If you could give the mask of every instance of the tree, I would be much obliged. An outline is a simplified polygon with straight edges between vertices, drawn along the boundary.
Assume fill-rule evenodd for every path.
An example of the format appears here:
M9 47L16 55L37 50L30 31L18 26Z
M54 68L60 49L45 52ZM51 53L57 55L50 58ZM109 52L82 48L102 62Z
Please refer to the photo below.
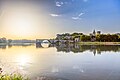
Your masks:
M86 35L82 35L81 37L81 41L90 41L91 40L90 36Z

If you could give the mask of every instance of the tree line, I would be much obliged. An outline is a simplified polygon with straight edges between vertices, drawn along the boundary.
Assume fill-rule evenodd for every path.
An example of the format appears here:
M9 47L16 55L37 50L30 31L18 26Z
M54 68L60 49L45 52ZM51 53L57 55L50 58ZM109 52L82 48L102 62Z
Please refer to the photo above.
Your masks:
M95 34L94 36L92 35L86 35L82 33L74 33L70 34L68 33L64 33L66 34L61 34L62 39L61 37L62 40L67 40L66 36L71 36L70 40L74 40L76 38L80 38L80 41L88 42L91 41L92 38L96 38L95 39L94 41L101 42L120 42L120 35L114 34ZM57 39L57 38L56 37L56 39ZM68 40L69 40L69 39L68 38Z

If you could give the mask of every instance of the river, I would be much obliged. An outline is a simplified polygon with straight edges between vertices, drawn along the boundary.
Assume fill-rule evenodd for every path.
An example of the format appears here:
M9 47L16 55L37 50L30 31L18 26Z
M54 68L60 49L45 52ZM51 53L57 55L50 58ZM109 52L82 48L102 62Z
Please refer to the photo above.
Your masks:
M119 44L118 46L113 45L109 46L89 45L79 45L75 44L67 45L63 44L59 45L50 45L45 43L40 45L39 44L29 45L13 45L5 46L7 45L0 46L0 66L3 70L3 73L20 73L24 75L29 76L30 79L35 80L120 80L120 48Z

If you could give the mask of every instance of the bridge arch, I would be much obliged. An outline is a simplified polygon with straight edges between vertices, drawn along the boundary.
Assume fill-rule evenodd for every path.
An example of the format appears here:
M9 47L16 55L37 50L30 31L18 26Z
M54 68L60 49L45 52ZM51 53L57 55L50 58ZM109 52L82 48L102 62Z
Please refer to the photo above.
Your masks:
M50 41L48 40L43 40L42 43L50 43Z
M50 40L46 39L36 39L36 47L39 48L48 48L51 43Z

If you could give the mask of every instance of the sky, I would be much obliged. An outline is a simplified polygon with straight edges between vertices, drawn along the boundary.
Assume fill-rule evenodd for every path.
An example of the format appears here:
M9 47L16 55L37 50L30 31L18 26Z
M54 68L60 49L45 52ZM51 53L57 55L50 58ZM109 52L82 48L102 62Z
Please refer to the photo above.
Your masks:
M57 35L55 34L64 33L82 32L86 34L87 34L91 33L94 29L102 31L102 33L116 33L120 32L120 0L0 0L0 37L12 38L16 39L21 38L31 39L38 38L42 38L44 39L49 38L53 38Z

